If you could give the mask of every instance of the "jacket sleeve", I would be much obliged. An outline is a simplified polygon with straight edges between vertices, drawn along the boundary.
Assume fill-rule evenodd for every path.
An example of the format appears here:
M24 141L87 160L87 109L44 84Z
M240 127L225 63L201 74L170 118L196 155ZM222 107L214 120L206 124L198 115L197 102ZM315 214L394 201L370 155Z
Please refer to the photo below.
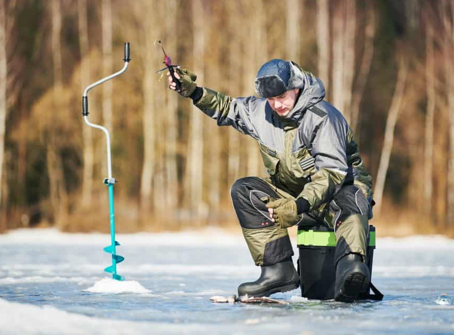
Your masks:
M315 134L312 134L313 138L310 145L312 151L312 155L315 159L315 165L316 171L311 177L311 182L305 185L303 191L299 194L298 198L302 197L308 201L310 205L310 210L314 210L321 205L329 201L335 194L341 188L347 174L346 136L348 131L348 125L337 118L331 119L327 115L315 129Z
M250 113L255 111L256 109L258 99L256 97L236 98L231 97L207 88L203 88L203 95L194 105L200 109L204 113L213 119L217 121L218 126L232 126L243 134L250 135L256 138L256 133L250 117Z

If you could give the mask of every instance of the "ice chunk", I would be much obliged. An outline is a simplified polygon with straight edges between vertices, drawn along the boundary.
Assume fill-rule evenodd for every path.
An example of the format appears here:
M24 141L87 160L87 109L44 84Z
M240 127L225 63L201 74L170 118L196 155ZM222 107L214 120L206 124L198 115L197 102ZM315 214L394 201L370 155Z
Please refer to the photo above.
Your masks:
M135 281L120 281L114 280L110 278L105 278L95 283L95 285L85 290L87 291L97 293L147 293L151 292L151 291L143 287L139 282Z

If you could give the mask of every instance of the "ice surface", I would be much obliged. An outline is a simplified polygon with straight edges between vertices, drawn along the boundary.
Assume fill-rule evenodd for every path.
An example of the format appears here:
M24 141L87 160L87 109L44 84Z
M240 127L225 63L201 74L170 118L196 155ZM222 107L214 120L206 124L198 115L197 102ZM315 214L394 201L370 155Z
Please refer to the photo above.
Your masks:
M140 246L170 246L174 245L197 246L204 245L214 247L230 246L244 243L243 237L226 232L220 229L211 228L200 231L189 231L174 233L158 233L154 234L148 233L122 234L116 234L116 239L120 242L122 246L131 245ZM79 234L61 233L57 229L48 228L44 229L22 229L14 230L0 236L0 244L4 245L20 243L22 244L37 245L47 244L58 245L89 245L110 244L110 238L105 234L96 233L86 234Z
M110 236L102 234L64 234L52 229L14 231L0 236L0 335L21 334L30 335L47 334L211 334L349 334L354 333L393 334L454 334L454 306L439 299L444 292L448 298L454 297L454 241L440 236L399 238L378 238L374 261L373 283L386 295L384 301L347 304L330 301L301 299L299 290L273 295L273 298L288 301L287 305L214 304L208 299L213 296L229 296L235 294L240 283L257 279L260 268L254 267L243 237L213 229L201 232L120 235L116 238L121 244L117 251L126 258L117 268L118 273L126 277L126 282L112 281L103 270L112 260L102 249L110 243Z
M150 291L142 286L139 282L135 281L119 281L109 278L105 278L95 283L91 288L86 289L86 291L96 293L149 293Z

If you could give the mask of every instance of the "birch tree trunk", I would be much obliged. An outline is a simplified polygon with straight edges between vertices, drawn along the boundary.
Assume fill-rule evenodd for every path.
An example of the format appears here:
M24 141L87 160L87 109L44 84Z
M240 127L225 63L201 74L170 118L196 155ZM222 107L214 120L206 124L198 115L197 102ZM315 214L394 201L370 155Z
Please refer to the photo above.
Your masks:
M155 72L158 64L162 64L163 56L155 46L152 56L152 61L151 63L154 67L154 74L150 73L154 78L156 89L147 93L155 95L154 99L152 123L147 127L154 127L155 146L154 175L152 176L153 194L153 207L155 212L159 217L163 217L167 215L166 206L166 196L163 195L166 193L166 175L165 166L166 148L167 144L160 139L165 139L166 129L166 115L167 109L165 104L166 96L164 92L168 86L165 82L166 76L159 82ZM164 27L167 16L163 17L159 14L165 12L165 2L157 1L152 6L153 14L149 29L150 44L155 42L156 36L163 36L164 32Z
M83 133L83 163L84 161L83 170L82 204L82 208L87 208L91 203L93 179L94 154L92 128L83 125L82 129ZM78 0L78 12L79 34L80 53L81 61L81 93L90 83L90 69L88 59L89 46L88 41L87 9L87 0Z
M294 0L287 0L287 14L286 25L287 23L286 32L286 37L287 55L288 59L299 63L300 51L299 53L301 40L300 25L301 9L304 8L304 1ZM299 5L301 1L301 6Z
M168 89L166 90L167 98L167 109L165 114L167 118L166 137L166 152L165 161L167 177L166 178L167 184L166 188L167 206L169 212L173 214L177 206L179 198L178 185L177 149L178 141L178 120L177 116L178 102L175 92ZM178 4L177 0L166 0L166 30L171 32L178 24L177 17L177 10ZM177 53L178 38L178 34L171 33L167 36L166 41L168 50L172 50L172 54L175 60L179 58Z
M49 113L48 128L49 136L47 146L47 155L46 153L48 174L50 185L50 198L54 213L54 219L59 227L66 223L68 202L64 176L62 160L59 151L58 139L54 128L61 125L54 125L51 119L54 113ZM51 4L52 20L52 54L54 78L54 86L53 90L54 100L54 108L55 112L64 112L61 100L62 92L62 66L61 43L60 44L62 19L61 14L60 0L53 0Z
M355 68L355 51L356 29L356 0L350 0L345 3L346 11L345 21L344 50L343 85L343 105L339 107L342 111L349 122L351 121L351 108L354 74L356 73Z
M240 153L241 151L240 142L242 134L233 129L230 129L228 135L229 135L228 140L229 147L228 148L228 190L239 176L240 168ZM228 77L230 94L234 91L236 86L241 85L240 80L242 71L241 68L241 45L237 42L229 43L229 79ZM233 41L240 41L240 31L241 21L239 15L228 15L230 35ZM236 12L240 2L236 0L232 0L227 2L228 13L232 13Z
M355 87L354 86L352 101L350 110L351 112L351 118L350 125L355 133L359 123L359 109L364 91L366 85L370 70L374 53L374 41L376 29L376 16L374 7L372 4L370 9L366 9L367 13L367 23L365 29L365 35L364 50L358 75Z
M252 64L246 66L243 72L245 73L244 80L246 81L244 85L247 91L254 92L254 82L256 74L261 65L265 63L268 59L267 46L266 23L266 13L265 13L263 0L259 0L257 4L252 4L249 11L250 15L253 15L252 24L249 31L251 31L253 35L252 41L253 39L252 51L255 57L250 57ZM262 167L262 163L257 145L251 141L249 141L250 143L247 148L247 175L252 176L258 176ZM247 40L245 41L250 41L249 36L246 36Z
M384 140L377 176L374 192L374 197L376 204L374 211L379 216L381 208L384 188L392 150L394 137L394 131L401 107L402 99L404 94L407 71L407 67L403 60L399 65L399 69L396 87L388 115L386 124Z
M4 161L5 143L6 122L7 106L6 102L7 78L7 62L6 45L7 41L6 34L6 28L5 1L1 1L0 4L0 209L6 208L6 202L2 207L2 192L4 180L3 178L3 169Z
M144 37L142 53L144 68L143 90L144 102L143 121L144 143L144 155L141 179L140 194L140 199L141 209L146 213L150 211L152 206L152 182L155 171L155 162L156 158L155 143L155 125L153 117L153 111L155 103L156 77L156 69L153 61L155 48L154 44L152 4L145 0L140 3L138 16L144 19Z
M442 14L446 39L444 46L444 55L446 80L449 121L449 142L448 165L448 178L447 201L447 216L446 221L447 225L451 227L454 226L454 70L453 60L454 58L454 4L450 1L444 1L444 10Z
M207 163L208 169L208 173L205 174L209 176L207 186L207 190L209 209L209 225L218 225L221 196L221 183L222 173L219 172L224 170L221 167L221 152L222 148L221 137L221 130L211 118L204 117L205 127L206 131L205 135L209 142L207 149L208 155ZM209 16L205 20L205 28L207 32L215 32L217 22L213 22L211 15L206 15ZM210 79L219 86L222 82L222 78L220 73L220 69L210 72ZM205 36L208 41L212 40L211 36ZM212 57L217 58L220 57L215 53ZM212 36L216 38L216 33Z
M317 0L317 36L318 58L318 72L317 76L322 80L325 86L326 91L329 92L330 77L329 72L330 46L330 35L329 12L329 5L328 0Z
M166 198L163 194L167 192L165 183L166 173L164 168L166 152L166 143L160 139L165 139L166 126L165 121L166 118L165 97L164 89L165 91L169 85L162 86L163 82L159 82L156 73L157 64L161 62L163 58L162 53L158 53L155 46L153 53L151 65L154 66L154 70L150 68L150 76L154 76L155 86L155 91L148 91L147 95L154 95L153 114L148 125L149 128L153 127L154 131L155 157L153 162L154 166L154 173L152 177L153 207L155 212L159 217L163 217L166 213ZM165 12L161 9L166 4L163 2L156 2L153 6L154 16L153 25L150 25L150 31L149 35L150 43L154 43L155 36L162 36L164 22L160 21L158 17L155 13L160 13ZM166 76L161 80L166 81Z
M433 193L433 154L434 140L433 136L435 103L435 85L434 54L433 48L434 36L433 27L428 22L426 32L426 84L427 104L425 128L424 172L424 203L425 207L423 212L429 217L433 217L432 213Z
M342 112L349 122L346 113L344 109L344 71L345 59L344 55L345 49L345 18L344 14L345 10L343 3L338 3L335 9L335 12L333 16L333 56L332 71L333 85L332 87L333 105Z
M191 110L190 121L190 130L187 156L186 191L186 202L191 210L199 219L202 213L203 203L202 195L204 170L203 172L203 154L204 150L203 133L203 114L194 105ZM202 0L194 0L191 2L192 8L193 37L193 48L194 72L198 75L197 82L202 84L204 80L204 71L203 64L205 44L204 24L205 16L203 4Z
M112 44L112 9L111 0L102 0L102 42L103 64L103 70L105 75L113 73ZM103 109L103 118L105 127L113 134L112 97L112 81L108 81L103 84L103 99L102 103Z

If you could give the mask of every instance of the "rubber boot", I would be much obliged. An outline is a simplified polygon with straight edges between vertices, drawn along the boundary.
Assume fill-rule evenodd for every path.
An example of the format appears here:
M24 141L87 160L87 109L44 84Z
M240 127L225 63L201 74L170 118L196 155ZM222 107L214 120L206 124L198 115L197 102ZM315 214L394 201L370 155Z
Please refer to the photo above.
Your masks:
M365 292L369 289L370 283L370 272L366 264L363 263L361 255L352 253L341 258L338 262L336 268L335 295L335 301L352 302L357 299L358 299L360 294Z
M261 267L261 274L258 280L241 284L238 288L238 296L243 298L246 294L249 297L269 297L271 294L279 292L286 292L295 289L299 287L299 277L291 259L272 265Z

